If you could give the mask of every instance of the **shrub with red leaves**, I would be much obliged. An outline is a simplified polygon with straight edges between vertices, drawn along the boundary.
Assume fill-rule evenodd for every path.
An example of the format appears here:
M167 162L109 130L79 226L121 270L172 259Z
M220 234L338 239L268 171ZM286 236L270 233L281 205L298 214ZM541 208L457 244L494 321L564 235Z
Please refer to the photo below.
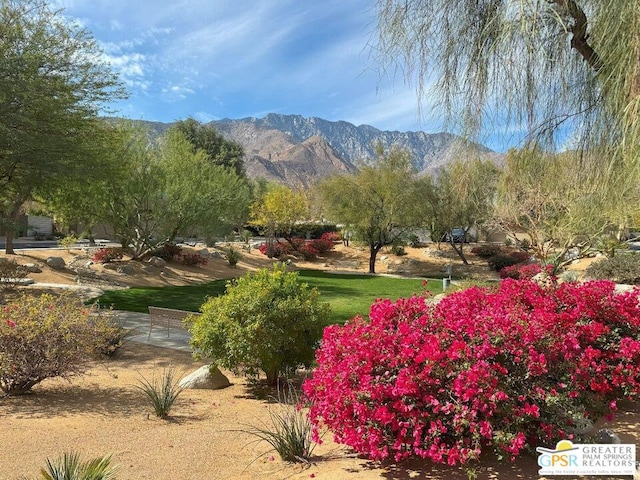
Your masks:
M106 264L114 260L119 260L123 258L124 252L122 248L114 247L110 247L106 248L101 248L96 251L92 257L92 261L98 263L102 263Z

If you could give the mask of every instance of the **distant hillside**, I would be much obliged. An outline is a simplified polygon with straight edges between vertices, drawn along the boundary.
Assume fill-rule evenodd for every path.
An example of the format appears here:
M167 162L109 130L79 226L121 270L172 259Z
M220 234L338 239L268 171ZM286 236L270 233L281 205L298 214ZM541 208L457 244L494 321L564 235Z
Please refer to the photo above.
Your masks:
M294 186L307 186L321 178L336 173L352 173L357 171L357 165L370 163L375 160L374 145L379 142L386 147L396 146L411 152L415 168L420 172L430 172L460 156L477 156L497 159L502 156L479 144L467 142L460 137L446 133L382 131L367 125L356 126L344 121L333 122L314 117L306 118L299 115L269 114L263 118L225 119L209 123L224 136L241 144L246 152L245 164L247 173L250 178L262 177ZM156 135L162 134L171 124L158 122L140 121Z
M297 115L268 114L263 118L247 118L236 120L225 119L211 122L218 131L244 145L249 155L258 155L264 158L264 153L279 154L281 142L285 142L298 144L314 136L324 139L342 159L352 164L367 163L374 158L374 145L380 141L385 147L397 146L410 151L414 160L414 165L419 172L432 170L447 163L463 152L484 156L496 156L495 152L477 143L469 143L460 137L446 133L429 134L424 132L412 132L382 131L367 125L356 126L344 121L333 122L314 117L307 118ZM280 136L275 144L270 143L277 134L275 132L283 133L287 136Z

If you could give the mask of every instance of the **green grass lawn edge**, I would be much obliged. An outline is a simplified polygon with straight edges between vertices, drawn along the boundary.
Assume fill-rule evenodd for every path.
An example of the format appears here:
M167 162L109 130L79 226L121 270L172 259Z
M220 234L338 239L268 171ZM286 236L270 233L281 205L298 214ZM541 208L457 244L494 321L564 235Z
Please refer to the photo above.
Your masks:
M317 270L302 270L297 272L301 281L317 288L321 294L321 300L329 303L331 307L330 323L342 323L358 314L367 316L371 304L377 299L396 299L424 293L427 289L434 294L442 292L442 281L422 278L399 278L382 275L352 274L338 274ZM207 298L224 294L228 279L184 286L144 287L133 287L128 289L107 291L96 300L103 308L112 307L117 310L148 313L148 305L190 311L198 311ZM422 284L427 279L427 285Z

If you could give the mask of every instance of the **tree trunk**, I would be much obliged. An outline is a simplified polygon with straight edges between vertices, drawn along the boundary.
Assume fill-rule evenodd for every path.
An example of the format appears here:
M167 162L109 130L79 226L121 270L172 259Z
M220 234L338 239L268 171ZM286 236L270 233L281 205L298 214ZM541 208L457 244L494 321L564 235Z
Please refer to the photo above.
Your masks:
M11 254L15 254L13 245L13 241L15 236L15 234L14 230L9 228L6 232L5 237L5 252L7 255Z
M375 271L375 265L377 254L381 248L383 246L374 245L370 245L369 271L369 273L373 274L377 273Z
M460 249L457 248L453 239L449 242L451 246L461 259L462 260L464 265L469 265L469 264L463 252L463 244L460 244Z
M5 254L15 254L14 247L14 243L16 228L20 214L20 210L24 202L20 201L15 203L14 206L9 215L10 224L6 231L5 240Z
M266 368L265 371L267 384L270 386L277 386L279 377L279 370L276 368Z

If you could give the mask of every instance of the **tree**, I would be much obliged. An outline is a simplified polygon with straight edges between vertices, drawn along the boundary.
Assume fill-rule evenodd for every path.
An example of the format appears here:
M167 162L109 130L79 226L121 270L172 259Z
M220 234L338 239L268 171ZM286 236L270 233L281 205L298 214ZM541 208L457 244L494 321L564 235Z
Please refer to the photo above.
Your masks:
M410 153L396 149L386 152L379 144L376 148L378 159L374 165L362 167L357 175L339 175L330 177L319 183L319 190L323 205L329 217L338 222L349 225L354 229L358 236L368 244L370 252L369 263L369 273L375 273L375 263L377 255L382 247L392 244L403 237L408 228L422 225L425 221L427 204L426 192L411 166Z
M639 182L640 158L640 7L637 1L621 0L434 0L377 0L379 35L375 46L379 59L386 65L397 64L416 82L421 96L429 84L432 80L450 119L460 118L467 132L475 132L492 120L509 128L525 129L530 141L548 148L568 142L591 154L578 161L593 161L604 172L624 172L619 178L624 189Z
M44 208L47 213L54 217L56 224L75 230L79 234L86 235L90 242L94 242L92 231L97 224L106 220L106 209L109 204L110 194L114 188L122 179L126 179L130 173L127 162L122 160L127 145L131 140L132 130L123 128L123 124L114 124L102 121L95 133L102 132L103 139L96 143L109 146L96 158L83 160L83 163L90 164L91 169L87 169L86 174L61 179L41 193L37 194L36 199Z
M327 321L329 309L328 304L320 303L318 290L298 281L297 272L287 272L284 264L275 264L272 270L264 269L254 273L249 273L233 282L228 282L225 295L211 298L201 307L202 315L192 318L193 323L190 329L195 350L223 367L237 371L241 370L254 377L260 371L265 372L269 385L276 385L279 374L302 365L309 366L313 363L315 350Z
M464 228L466 234L471 227L479 227L491 218L493 212L497 178L499 169L491 160L471 159L465 161L459 158L439 169L425 186L430 207L430 227L432 239L438 242L456 227ZM466 265L468 263L464 255L462 245L458 248L454 240L453 235L449 235L449 243Z
M240 223L246 217L251 199L249 185L231 170L211 163L203 150L192 150L191 145L180 131L171 128L160 140L158 145L151 145L145 130L124 124L119 156L126 165L128 174L112 182L107 193L108 200L105 206L104 218L114 229L123 247L131 246L133 258L139 258L161 244L174 241L178 235L201 235L209 238Z
M213 164L218 165L232 169L238 176L245 177L243 158L244 154L242 146L236 142L226 139L220 134L215 129L212 125L203 124L192 118L176 122L173 127L183 134L192 146L193 150L203 150Z
M110 101L124 96L124 92L107 64L99 60L101 52L87 32L69 23L57 12L51 11L42 0L1 0L0 5L0 29L3 39L0 43L0 55L3 60L0 65L0 219L8 227L6 247L7 254L13 252L12 243L16 221L24 203L67 178L86 174L86 162L97 161L104 150L97 114Z
M513 236L523 232L529 237L536 256L543 261L551 260L559 267L564 261L565 252L576 247L585 253L592 246L595 240L609 230L615 230L616 226L613 219L611 199L616 196L615 185L610 184L606 175L596 170L589 171L579 170L575 152L555 155L535 150L524 149L519 151L511 150L507 155L503 171L499 179L495 218L503 229Z
M306 193L300 190L295 190L283 185L277 185L266 189L262 195L255 200L251 208L251 217L252 223L264 229L268 238L272 238L277 236L281 236L291 243L294 230L296 223L309 219L309 202Z
M233 170L211 162L205 151L201 149L193 150L189 141L179 129L171 129L163 136L159 151L159 162L166 184L163 192L166 209L164 216L167 222L166 228L168 232L167 241L173 242L178 234L200 234L208 238L214 237L216 233L224 233L243 224L248 217L251 198L250 189L245 179L241 177Z

